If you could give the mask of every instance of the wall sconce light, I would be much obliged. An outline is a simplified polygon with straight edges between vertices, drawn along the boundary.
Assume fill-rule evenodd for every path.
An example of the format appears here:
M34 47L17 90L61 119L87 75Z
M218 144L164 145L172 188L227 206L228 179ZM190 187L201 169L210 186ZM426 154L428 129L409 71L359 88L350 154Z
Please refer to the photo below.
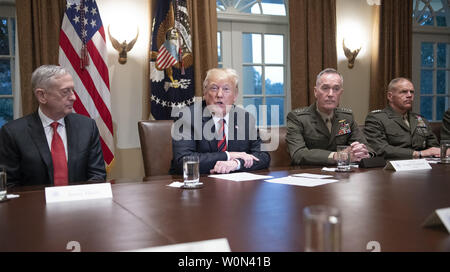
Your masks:
M111 35L110 30L110 25L108 25L108 32L112 46L119 52L119 56L118 61L121 64L125 64L127 61L127 52L128 52L132 49L136 42L139 35L139 29L137 26L137 33L135 38L129 43L125 42L127 41L125 40L121 43Z
M349 69L352 69L354 67L354 63L356 59L357 56L362 48L362 46L361 45L358 49L352 50L351 50L347 47L345 43L345 39L343 39L343 47L344 53L348 60L348 65Z

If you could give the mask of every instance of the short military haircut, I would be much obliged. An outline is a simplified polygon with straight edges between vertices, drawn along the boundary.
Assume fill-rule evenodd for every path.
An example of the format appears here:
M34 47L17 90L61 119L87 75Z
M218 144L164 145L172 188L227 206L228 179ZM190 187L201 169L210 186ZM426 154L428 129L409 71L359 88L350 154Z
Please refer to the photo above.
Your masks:
M335 74L339 75L339 76L341 80L341 87L342 87L344 83L344 79L341 73L340 73L335 69L331 68L327 68L325 69L319 73L316 79L316 86L319 86L321 82L321 77L326 74Z
M399 83L403 81L407 81L411 83L412 84L411 80L407 78L401 77L397 77L399 78L396 78L392 80L391 81L388 86L388 87L387 91L389 92L393 91L393 90L396 86Z

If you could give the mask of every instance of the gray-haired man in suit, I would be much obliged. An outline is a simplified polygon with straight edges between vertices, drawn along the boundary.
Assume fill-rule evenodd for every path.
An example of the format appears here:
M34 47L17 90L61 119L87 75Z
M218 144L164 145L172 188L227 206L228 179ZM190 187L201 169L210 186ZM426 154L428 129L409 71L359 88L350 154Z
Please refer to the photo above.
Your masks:
M105 166L98 131L95 121L87 117L73 113L73 105L76 98L74 91L74 83L71 75L63 67L52 65L43 65L35 70L32 75L32 89L39 105L37 111L22 118L8 122L0 129L0 165L5 165L7 169L8 182L18 186L35 185L67 185L73 182L96 180L106 180Z

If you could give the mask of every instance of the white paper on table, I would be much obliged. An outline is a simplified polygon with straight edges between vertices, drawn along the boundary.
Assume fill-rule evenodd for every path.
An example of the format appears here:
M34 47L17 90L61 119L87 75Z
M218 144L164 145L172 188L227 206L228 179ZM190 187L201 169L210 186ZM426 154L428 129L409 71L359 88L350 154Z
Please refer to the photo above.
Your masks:
M268 176L260 175L244 172L238 172L240 173L223 174L213 175L208 176L214 178L215 178L228 180L237 182L246 181L257 180L273 178L272 176Z
M309 187L313 187L327 184L337 182L340 180L332 179L312 179L308 178L290 177L284 177L282 178L273 179L269 180L266 180L266 182L281 184L291 185Z
M324 167L320 170L327 172L336 172L337 168L332 168Z
M315 179L322 179L335 177L331 175L324 175L314 174L306 173L302 173L300 174L296 174L290 175L294 177L299 177Z
M188 243L176 244L164 246L154 247L132 250L129 252L231 252L231 251L227 238L222 238L220 239L208 240L204 241L194 242Z
M171 184L167 185L167 186L175 188L180 188L185 184L182 182L172 182ZM203 183L199 182L199 185L203 185Z

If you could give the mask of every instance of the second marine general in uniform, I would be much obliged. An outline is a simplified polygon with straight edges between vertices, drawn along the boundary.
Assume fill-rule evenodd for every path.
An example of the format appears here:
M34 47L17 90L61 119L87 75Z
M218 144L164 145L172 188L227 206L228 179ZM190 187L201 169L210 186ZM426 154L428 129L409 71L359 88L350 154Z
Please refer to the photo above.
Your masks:
M409 159L433 156L439 156L440 152L438 139L433 133L430 125L426 119L420 115L411 111L414 98L414 87L410 80L405 78L396 78L389 83L387 94L388 106L381 110L372 111L366 118L364 132L370 146L376 151L377 155L386 157L384 159Z

